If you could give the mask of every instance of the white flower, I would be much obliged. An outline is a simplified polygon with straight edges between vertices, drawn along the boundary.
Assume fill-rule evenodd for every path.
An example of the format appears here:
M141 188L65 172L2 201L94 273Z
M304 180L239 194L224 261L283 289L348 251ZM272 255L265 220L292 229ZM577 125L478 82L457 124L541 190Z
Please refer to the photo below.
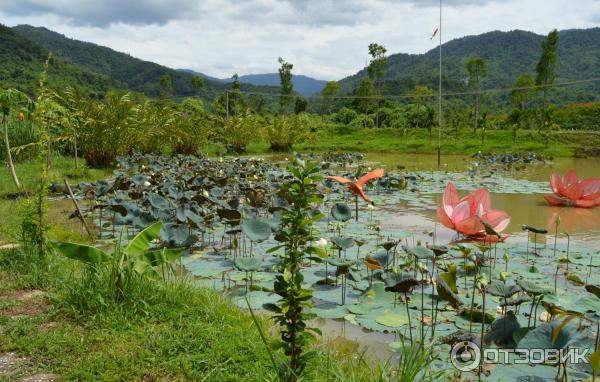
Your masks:
M145 187L148 187L152 184L148 181L145 181L144 184Z
M209 195L208 191L207 190L203 190L203 195L204 197L208 197Z
M316 245L322 247L326 247L328 244L327 240L325 238L321 238L315 242Z
M373 204L368 204L367 208L370 210L374 210L375 208Z

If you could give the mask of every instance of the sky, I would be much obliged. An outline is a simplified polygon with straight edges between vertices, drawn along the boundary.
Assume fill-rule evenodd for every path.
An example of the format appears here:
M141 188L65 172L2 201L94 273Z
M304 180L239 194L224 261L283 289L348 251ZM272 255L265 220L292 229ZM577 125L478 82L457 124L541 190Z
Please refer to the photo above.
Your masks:
M230 77L233 73L249 74L277 72L279 56L294 64L293 72L327 80L336 80L355 73L366 65L368 44L374 42L382 44L392 53L423 53L435 47L439 41L429 39L439 23L439 1L433 0L102 0L0 0L0 23L10 26L21 24L43 26L72 38L97 43L148 61L152 61L174 68L187 68L220 78ZM506 31L520 29L546 35L552 29L590 28L600 26L600 0L443 0L442 41L497 30Z

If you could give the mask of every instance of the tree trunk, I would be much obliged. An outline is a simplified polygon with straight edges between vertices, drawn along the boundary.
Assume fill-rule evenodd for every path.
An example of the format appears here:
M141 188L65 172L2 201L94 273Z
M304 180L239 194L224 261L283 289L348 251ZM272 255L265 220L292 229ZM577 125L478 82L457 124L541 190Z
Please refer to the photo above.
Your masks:
M376 119L376 128L379 128L379 116L380 102L378 98L377 102Z
M75 130L73 130L74 147L75 165L75 169L78 169L78 152L77 139L77 135Z
M479 101L479 97L478 92L475 96L474 113L474 126L473 124L474 129L473 132L475 133L478 127L478 117Z
M2 120L3 130L3 134L6 152L7 152L7 167L13 181L17 189L21 189L21 185L19 181L15 170L11 152L10 147L8 132L8 118L6 114L3 114Z

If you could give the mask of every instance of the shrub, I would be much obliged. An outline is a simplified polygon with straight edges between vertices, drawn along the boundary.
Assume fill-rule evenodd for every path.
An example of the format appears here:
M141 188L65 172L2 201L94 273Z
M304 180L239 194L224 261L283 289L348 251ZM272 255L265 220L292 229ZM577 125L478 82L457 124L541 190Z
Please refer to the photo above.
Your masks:
M308 116L301 114L299 115L287 117L288 116L275 117L272 122L267 124L267 137L272 151L290 151L294 144L302 141L308 138L310 133Z

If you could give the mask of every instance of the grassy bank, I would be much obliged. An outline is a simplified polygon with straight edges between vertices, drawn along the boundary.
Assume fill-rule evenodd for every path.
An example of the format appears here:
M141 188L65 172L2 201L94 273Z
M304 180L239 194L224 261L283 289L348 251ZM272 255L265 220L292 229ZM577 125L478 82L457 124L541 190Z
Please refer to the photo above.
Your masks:
M513 132L505 130L487 130L482 144L481 133L473 134L471 130L463 129L456 134L450 131L443 131L441 142L441 154L472 154L478 151L500 153L506 153L533 152L547 156L560 157L569 157L583 154L600 146L600 135L595 132L575 131L565 131L555 132L549 139L547 146L542 137L537 131L526 130L518 131L516 140L513 139ZM432 154L437 153L437 130L433 130L431 137L426 129L411 129L404 132L398 129L374 129L345 130L332 128L318 131L309 142L294 145L294 149L301 152L344 151L376 152L387 153L415 153ZM248 153L255 154L263 154L268 152L269 148L266 142L252 142L248 147Z
M0 241L14 241L19 233L20 210L24 199L20 198L13 198L7 195L18 191L14 185L4 165L0 174L0 222ZM99 170L82 167L76 170L74 159L57 155L52 158L52 164L49 173L49 180L61 183L66 179L72 184L106 178L112 173L112 169ZM51 237L58 239L83 239L83 232L81 225L76 219L68 220L72 207L68 203L50 203L49 220L60 224L53 224L50 228ZM39 178L39 163L34 159L15 163L15 168L24 191L32 192Z
M14 352L28 360L23 367L9 376L0 374L0 381L8 381L22 374L42 372L60 375L64 381L86 380L119 381L261 381L274 380L274 375L266 349L250 316L234 306L226 298L211 290L197 288L188 283L176 282L147 284L118 304L107 301L81 301L81 297L102 296L102 292L86 282L82 270L65 259L52 257L33 261L14 251L0 251L0 328L3 334L0 338L0 355ZM324 353L307 372L304 380L317 381L364 381L377 380L372 369L363 362L356 360L357 355L345 353L323 344L320 348ZM261 319L262 326L267 330L268 320Z

